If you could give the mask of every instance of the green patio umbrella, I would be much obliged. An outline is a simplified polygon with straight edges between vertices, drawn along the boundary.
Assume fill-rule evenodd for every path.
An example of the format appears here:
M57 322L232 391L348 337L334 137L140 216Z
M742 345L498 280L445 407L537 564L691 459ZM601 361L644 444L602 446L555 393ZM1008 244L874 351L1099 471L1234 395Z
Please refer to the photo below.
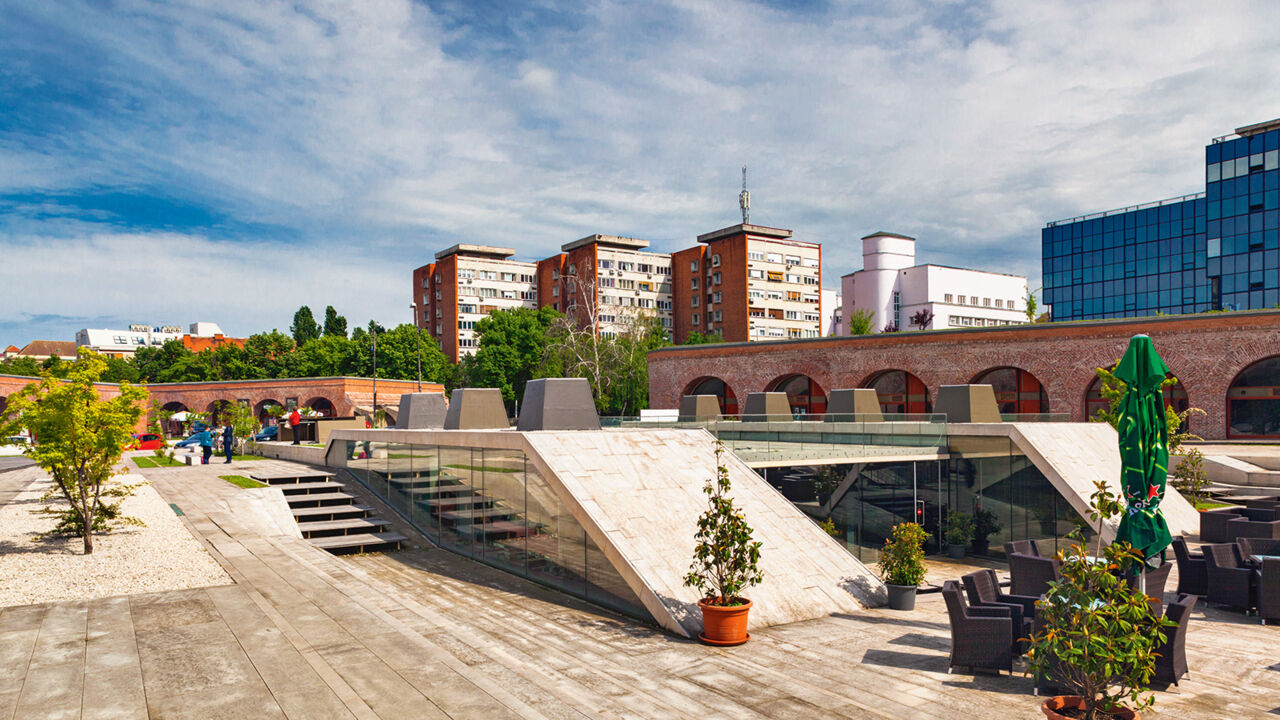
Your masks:
M1116 535L1116 541L1128 541L1148 562L1164 551L1172 541L1168 525L1159 507L1165 493L1168 463L1168 429L1161 391L1168 369L1155 350L1149 337L1144 334L1132 337L1127 351L1114 372L1116 377L1126 383L1127 389L1121 401L1117 426L1122 467L1121 480L1127 506Z

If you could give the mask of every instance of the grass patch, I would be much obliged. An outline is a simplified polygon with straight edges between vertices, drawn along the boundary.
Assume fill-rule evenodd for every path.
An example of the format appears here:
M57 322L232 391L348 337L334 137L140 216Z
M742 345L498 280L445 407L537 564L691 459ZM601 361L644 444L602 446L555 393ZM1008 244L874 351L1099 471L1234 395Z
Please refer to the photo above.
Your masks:
M268 487L263 483L241 475L221 475L220 478L234 485L244 488Z
M248 461L265 460L266 458L261 456L251 455L247 455L233 454L233 461Z
M134 463L140 468L174 467L185 466L185 463L167 457L161 458L141 456L132 458Z
M1232 504L1208 500L1210 501L1202 501L1195 504L1195 508L1198 510L1208 510L1230 506Z

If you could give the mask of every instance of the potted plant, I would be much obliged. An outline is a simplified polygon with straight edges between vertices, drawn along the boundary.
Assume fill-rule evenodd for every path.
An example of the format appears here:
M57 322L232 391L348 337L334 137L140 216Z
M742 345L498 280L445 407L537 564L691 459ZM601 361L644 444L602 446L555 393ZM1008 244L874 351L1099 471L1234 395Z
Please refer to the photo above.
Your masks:
M830 499L831 494L838 488L843 478L834 466L825 466L814 473L812 485L818 504L825 506Z
M909 522L896 525L892 528L892 536L885 541L878 564L881 575L888 588L889 605L891 609L908 611L914 608L917 587L924 578L925 570L922 561L924 556L923 543L928 535L920 525Z
M1080 528L1069 535L1075 541L1061 553L1060 579L1050 584L1049 590L1036 607L1036 628L1030 639L1030 667L1037 677L1048 677L1052 683L1070 688L1075 694L1049 698L1042 703L1042 711L1049 719L1074 718L1101 720L1112 718L1138 718L1137 712L1153 704L1154 696L1144 689L1152 677L1158 649L1163 639L1162 627L1173 624L1153 615L1145 593L1130 587L1125 574L1143 561L1128 543L1114 543L1103 549L1101 541L1101 521L1122 512L1123 506L1101 481L1091 500L1090 519L1097 522L1098 547L1094 558L1089 556Z
M718 440L715 447L716 475L705 483L704 490L708 498L708 507L699 518L692 564L684 580L686 586L697 588L704 594L698 604L703 617L703 632L698 636L702 641L714 645L740 645L748 640L747 621L752 602L740 596L744 590L762 581L763 575L759 568L761 542L752 540L752 530L729 495L731 487L728 471L722 460L723 446Z
M1048 494L1042 494L1037 499L1032 508L1032 512L1038 523L1042 537L1057 537L1057 520L1053 497Z
M953 512L948 515L945 536L948 547L948 556L954 559L960 559L964 557L966 547L973 537L975 526L972 516L958 512Z
M975 555L986 555L988 551L988 536L1001 532L1002 528L996 513L976 505L974 513L973 551Z

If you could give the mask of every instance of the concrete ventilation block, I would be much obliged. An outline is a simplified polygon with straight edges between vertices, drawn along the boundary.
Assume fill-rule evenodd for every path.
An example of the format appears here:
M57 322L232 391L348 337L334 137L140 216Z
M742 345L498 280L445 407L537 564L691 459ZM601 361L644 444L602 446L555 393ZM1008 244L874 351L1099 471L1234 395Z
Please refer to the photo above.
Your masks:
M396 425L396 429L440 429L444 427L447 411L447 404L444 396L439 393L427 393L410 393L401 395Z
M934 413L945 413L949 423L1001 423L999 408L992 385L986 384L970 384L968 385L944 385L939 387L937 398L934 408Z
M443 428L447 430L504 429L509 428L510 424L502 398L501 390L494 388L459 388L454 390L451 396Z
M584 378L546 378L528 381L525 387L524 399L516 428L521 431L556 430L599 430L601 426L588 381Z
M686 395L681 398L679 410L679 422L693 422L711 420L719 420L721 417L719 401L716 395Z
M859 388L855 389L834 389L828 394L825 420L831 422L882 422L883 418L877 390L870 388Z
M790 421L794 419L791 410L787 394L783 392L757 392L748 394L742 420L746 422L777 422Z

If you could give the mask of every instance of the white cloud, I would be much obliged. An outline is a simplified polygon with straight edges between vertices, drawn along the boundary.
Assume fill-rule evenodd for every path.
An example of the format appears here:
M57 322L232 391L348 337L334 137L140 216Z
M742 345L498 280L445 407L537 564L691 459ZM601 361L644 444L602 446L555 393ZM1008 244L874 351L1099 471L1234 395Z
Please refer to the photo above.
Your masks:
M922 1L794 14L745 2L592 5L568 23L516 28L499 43L406 0L316 3L195 1L181 6L135 0L109 10L93 4L40 4L29 9L87 55L102 58L97 79L105 104L81 112L78 125L49 135L0 135L0 189L70 193L87 186L164 189L205 203L235 222L284 227L305 253L260 234L227 246L193 235L164 236L171 268L216 246L228 251L204 266L200 294L227 308L222 323L253 330L260 315L245 304L252 285L285 270L328 279L328 302L393 323L409 300L408 271L448 244L465 241L509 245L528 258L547 256L564 242L596 231L641 236L667 251L689 245L698 234L736 221L739 165L750 164L754 221L792 228L798 238L823 241L829 283L860 265L859 237L878 228L918 235L923 259L1039 275L1039 230L1047 220L1201 190L1201 148L1210 137L1280 113L1265 100L1278 96L1280 49L1270 38L1280 11L1275 4L1026 3L1002 0L976 6ZM86 260L61 263L62 283L87 287L91 268L128 272L138 261L123 251L145 233L72 235L56 224L46 248L72 248ZM109 288L93 301L128 315L145 310L150 290ZM43 230L26 219L0 242L17 251ZM87 314L74 300L35 295L25 302ZM52 81L38 64L19 68L25 88ZM286 265L259 270L260 256ZM510 30L524 15L501 19Z

